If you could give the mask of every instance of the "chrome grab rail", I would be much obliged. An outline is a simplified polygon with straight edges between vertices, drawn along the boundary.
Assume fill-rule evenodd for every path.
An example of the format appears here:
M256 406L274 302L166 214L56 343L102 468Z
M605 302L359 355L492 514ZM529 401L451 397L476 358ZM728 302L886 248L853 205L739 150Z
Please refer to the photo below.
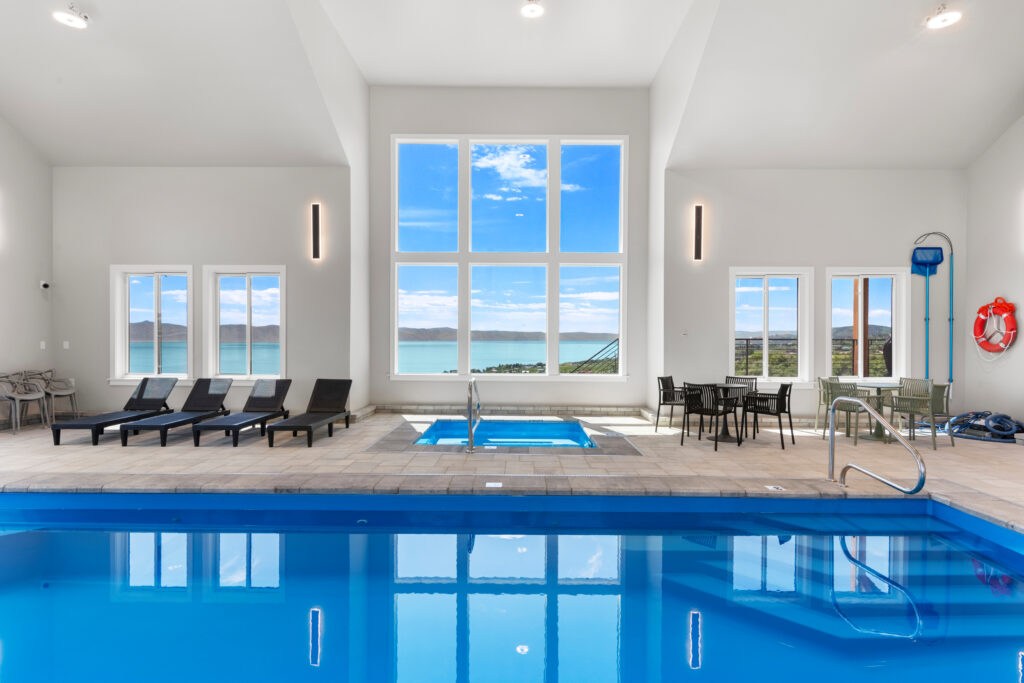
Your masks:
M918 492L923 488L926 477L925 463L916 448L890 423L875 409L862 398L840 396L834 399L831 404L829 414L829 481L836 481L834 476L835 430L835 417L838 403L854 403L864 408L873 417L914 457L918 471L918 480L916 486L911 489L906 489L893 482L858 465L849 462L842 470L839 481L841 486L846 486L846 477L849 470L854 469L891 487L905 494L911 495Z
M468 453L474 453L474 437L475 431L480 421L481 402L476 382L476 378L471 378L468 385L467 408L468 442ZM476 401L474 406L474 394Z
M914 612L916 620L916 627L912 634L905 634L891 633L857 626L841 609L836 598L835 584L833 579L831 591L831 600L833 608L836 612L850 627L859 632L867 634L906 639L915 639L920 636L923 630L923 620L912 596L908 590L898 583L862 562L854 558L847 547L845 536L840 536L840 546L846 558L850 563L877 578L904 595Z

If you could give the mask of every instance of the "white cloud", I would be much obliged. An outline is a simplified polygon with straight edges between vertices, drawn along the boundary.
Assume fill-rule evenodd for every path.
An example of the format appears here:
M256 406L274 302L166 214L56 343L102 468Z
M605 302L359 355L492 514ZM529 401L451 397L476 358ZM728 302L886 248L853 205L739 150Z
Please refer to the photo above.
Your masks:
M562 299L577 299L591 301L619 301L619 292L581 292L579 293L563 293L560 295Z
M547 180L547 169L530 168L534 161L533 156L526 151L526 147L518 145L502 145L498 146L479 146L481 151L472 162L473 167L483 169L492 169L510 188L527 187L545 187Z
M458 317L458 296L441 290L419 290L411 292L399 290L399 325L403 327L425 328L440 327L457 327Z
M580 185L572 183L561 183L561 191L566 192L576 192L585 189Z
M161 290L161 297L165 300L169 300L175 303L187 303L187 290Z
M154 310L146 308L130 308L130 313L135 313L152 314Z
M484 198L495 201L501 201L505 198L499 194L493 194L489 193L483 195Z
M525 197L519 196L508 196L510 197L505 197L505 201L521 201L525 199Z

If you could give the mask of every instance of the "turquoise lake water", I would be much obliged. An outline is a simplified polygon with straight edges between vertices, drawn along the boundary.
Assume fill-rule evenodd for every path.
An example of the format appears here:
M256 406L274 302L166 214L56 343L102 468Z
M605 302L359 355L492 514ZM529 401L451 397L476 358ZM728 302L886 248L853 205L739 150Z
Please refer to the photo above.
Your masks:
M415 342L399 342L398 353L398 373L440 373L457 370L458 360L458 344L454 341L419 341ZM530 364L546 361L546 341L473 341L471 345L471 368L480 369L511 363ZM561 341L559 345L559 362L578 362L588 359L607 345L608 341Z
M458 342L399 342L398 357L398 373L440 373L456 370L458 361ZM537 364L546 360L546 341L477 341L471 343L471 367L481 369L511 363ZM278 375L280 367L280 354L279 343L253 343L253 374ZM562 341L559 345L559 362L578 362L588 359L607 345L606 341ZM222 374L245 374L245 344L240 341L220 344L220 370ZM162 342L163 373L184 375L187 371L187 342ZM150 374L154 372L154 342L130 342L130 373Z
M253 344L252 356L253 364L253 374L273 375L280 373L280 349L278 343L257 342ZM171 374L187 374L187 342L162 342L161 356L163 373ZM245 361L245 343L239 342L220 343L220 374L246 374ZM154 342L131 342L130 349L129 369L131 373L150 374L154 373Z

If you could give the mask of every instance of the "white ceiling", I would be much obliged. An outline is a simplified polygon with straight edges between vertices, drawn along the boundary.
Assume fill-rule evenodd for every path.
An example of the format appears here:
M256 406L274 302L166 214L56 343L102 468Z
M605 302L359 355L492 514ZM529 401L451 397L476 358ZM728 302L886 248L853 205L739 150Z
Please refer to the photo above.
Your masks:
M936 0L860 0L853 4L836 0L786 0L782 2L722 0L679 129L672 165L695 167L923 167L946 168L967 166L1024 111L1024 3L1020 0L946 0L965 14L961 23L937 32L922 28L922 19L939 4Z
M93 17L88 29L78 32L55 23L49 13L65 4L60 0L3 2L0 43L0 114L32 141L53 163L72 165L294 165L339 163L344 156L286 5L280 0L176 0L167 4L146 0L84 0L78 3Z
M645 86L652 81L694 2L718 7L681 120L670 164L677 167L963 167L977 157L1024 109L1024 0L946 0L966 14L962 23L941 32L927 32L920 24L937 0L685 0L543 0L548 14L534 22L519 17L520 0L301 0L320 3L369 83L435 86ZM182 0L158 5L154 0L81 0L93 18L88 31L73 31L54 22L49 13L64 0L5 2L0 33L0 113L57 165L307 165L344 163L344 155L287 3L300 0Z
M651 82L692 0L541 0L546 12L542 19L524 19L518 11L525 0L322 0L322 4L370 84L456 86L646 86Z

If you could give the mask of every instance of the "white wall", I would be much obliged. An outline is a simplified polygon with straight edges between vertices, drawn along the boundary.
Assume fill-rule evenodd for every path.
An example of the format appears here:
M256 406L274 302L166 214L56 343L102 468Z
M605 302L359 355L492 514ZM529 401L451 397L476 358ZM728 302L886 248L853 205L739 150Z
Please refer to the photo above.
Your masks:
M51 280L50 260L51 240L51 169L46 160L13 128L0 117L0 291L3 297L3 322L0 326L0 373L28 369L50 368L53 358L50 336L50 308L53 289L43 293L39 285L40 280ZM39 348L41 340L47 343L46 351Z
M1024 392L1020 386L1024 375L1024 343L1020 340L995 362L985 362L980 357L970 333L977 310L999 296L1018 306L1016 319L1024 332L1024 118L1020 118L968 169L968 197L969 215L965 264L971 277L967 280L965 302L958 317L958 327L965 331L966 363L966 402L969 409L1008 413L1018 419L1024 419Z
M665 242L665 370L678 382L720 381L729 372L729 266L814 266L813 377L828 374L825 340L828 308L825 271L826 267L908 266L915 237L927 231L943 231L951 237L958 254L964 254L966 214L966 181L962 171L876 170L689 170L668 172ZM933 378L946 379L948 359L948 262L932 278L931 370ZM911 368L914 376L924 376L924 280L912 275ZM696 203L704 204L704 261L692 260L692 207ZM816 388L794 386L794 412L807 415L815 412ZM954 377L964 378L963 323L957 327L954 345ZM964 312L966 271L961 265L956 273L956 307ZM962 381L954 390L954 405L963 405Z
M293 410L303 410L315 377L349 377L349 172L345 167L284 168L194 168L64 167L53 169L53 335L56 345L67 339L71 349L55 351L58 370L77 379L81 407L86 410L113 409L124 403L132 387L107 385L110 376L109 265L114 264L193 264L195 342L192 352L197 374L202 373L202 265L286 265L287 375L294 379L287 405ZM315 263L311 257L310 203L322 203L322 258ZM240 408L250 389L239 386L231 390L228 408ZM187 388L177 388L171 402L175 408L183 401Z
M648 173L648 93L646 89L565 89L372 87L370 104L371 232L371 401L377 404L414 403L455 403L465 400L465 381L391 379L390 375L390 334L390 140L392 134L422 134L541 135L629 135L627 195L627 297L624 309L626 322L628 375L627 379L548 380L484 380L484 402L507 404L601 405L643 405L647 371L645 340L646 330L647 193Z
M350 377L354 380L349 404L353 410L363 407L369 402L370 366L369 327L370 321L369 236L369 88L358 67L318 0L289 0L290 11L307 53L311 67L340 141L349 167L350 231L350 283L348 287L350 335Z

